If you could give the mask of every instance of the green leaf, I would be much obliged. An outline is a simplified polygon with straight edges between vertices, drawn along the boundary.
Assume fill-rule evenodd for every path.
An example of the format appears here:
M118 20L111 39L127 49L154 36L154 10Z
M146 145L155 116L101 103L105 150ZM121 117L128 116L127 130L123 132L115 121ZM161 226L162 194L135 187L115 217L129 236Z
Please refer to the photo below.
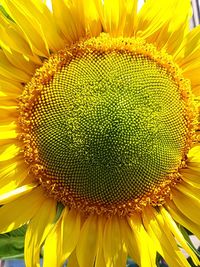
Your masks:
M24 239L26 231L27 226L24 226L20 228L5 234L0 234L0 257L2 260L9 259L16 259L23 258L24 254Z

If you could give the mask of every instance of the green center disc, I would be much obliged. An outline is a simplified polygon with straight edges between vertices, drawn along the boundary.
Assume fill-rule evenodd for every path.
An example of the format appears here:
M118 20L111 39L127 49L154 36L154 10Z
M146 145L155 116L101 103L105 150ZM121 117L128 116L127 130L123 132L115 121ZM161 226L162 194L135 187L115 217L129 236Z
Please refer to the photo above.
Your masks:
M171 74L162 66L146 56L124 52L98 52L92 51L78 56L62 67L44 89L39 97L31 118L33 122L32 133L38 148L40 161L46 170L48 177L62 189L67 188L71 194L81 199L96 203L121 203L125 201L132 200L150 191L162 183L170 173L174 172L180 165L185 144L186 120L184 116L184 104L181 99L179 89Z

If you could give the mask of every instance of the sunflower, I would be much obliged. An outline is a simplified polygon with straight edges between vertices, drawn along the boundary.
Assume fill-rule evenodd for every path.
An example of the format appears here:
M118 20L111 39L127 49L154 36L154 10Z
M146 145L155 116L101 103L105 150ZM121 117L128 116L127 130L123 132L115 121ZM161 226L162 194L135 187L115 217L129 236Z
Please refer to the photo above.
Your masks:
M0 13L0 143L1 147L0 160L0 232L4 233L28 224L25 240L25 261L27 267L40 266L39 257L42 248L44 256L44 267L58 267L68 260L68 267L125 267L128 255L141 267L156 266L156 255L159 253L171 267L190 266L181 251L181 247L190 255L195 266L199 264L198 259L179 227L184 227L200 238L200 111L200 26L190 31L189 24L191 9L190 0L148 0L138 12L138 0L51 0L52 10L48 8L46 2L41 0L0 0L5 12Z

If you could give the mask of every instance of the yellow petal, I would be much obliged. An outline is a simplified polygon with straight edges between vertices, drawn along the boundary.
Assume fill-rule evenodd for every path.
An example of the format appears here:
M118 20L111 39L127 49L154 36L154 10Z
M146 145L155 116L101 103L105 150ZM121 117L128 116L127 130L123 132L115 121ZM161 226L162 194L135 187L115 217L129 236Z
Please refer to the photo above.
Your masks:
M35 72L35 71L38 66L34 63L27 57L13 50L7 51L3 49L5 55L12 65L26 73L30 76L32 76Z
M119 28L123 22L124 18L122 10L123 6L123 1L117 0L112 1L108 0L105 0L104 3L104 26L105 30L115 36L117 36L119 32L120 32L123 30Z
M0 126L0 140L6 140L11 139L15 140L17 138L18 134L16 130L17 130L16 125L15 123L11 123L9 124L5 124L7 125ZM12 103L13 101L9 99L10 100L5 100L8 102ZM2 99L0 96L0 106L1 104L1 99Z
M60 30L64 36L67 42L71 43L80 39L80 37L84 36L85 34L83 19L83 10L82 10L78 1L74 1L66 0L67 1L59 0L52 0L53 13L55 18L55 21Z
M183 68L189 66L190 63L192 63L192 60L197 59L199 59L198 58L200 51L200 26L197 26L188 33L185 37L181 45L174 55L174 58L179 65Z
M61 249L62 253L61 260L60 258L62 265L64 262L74 250L78 241L80 234L80 213L73 209L68 212L67 209L64 209L61 225Z
M196 96L200 97L200 85L193 85L192 90L193 94Z
M0 23L2 23L2 25L0 25L0 33L1 37L0 44L9 61L15 66L32 75L33 74L36 67L35 68L35 63L39 65L41 65L41 61L37 55L32 54L32 52L30 48L24 38L25 38L23 32L19 29L17 25L9 19L5 18L1 13L0 15ZM16 45L17 42L17 47Z
M192 165L192 163L200 163L200 145L198 145L189 150L188 157L188 165Z
M97 243L98 241L97 253L95 263L95 267L106 267L105 258L104 260L103 245L103 236L105 224L106 217L105 219L104 216L98 216L98 227L97 232L98 236L98 240Z
M171 11L172 1L168 1L162 0L158 2L156 1L149 0L145 2L138 14L137 37L138 36L142 36L145 38L152 36L157 33L158 29L162 29L163 25L169 20Z
M103 250L104 249L100 248L97 253L97 255L95 263L95 267L106 267L105 259L104 258Z
M18 102L17 104L17 99L11 96L0 96L0 107L6 107L4 108L8 107L9 108L10 106L14 106L16 109Z
M197 64L199 65L195 65L195 61L193 60L189 63L188 63L187 67L183 68L184 71L183 72L184 76L191 81L192 89L193 92L193 87L196 87L200 85L200 79L198 75L200 71L200 64L198 60ZM199 54L200 56L200 53Z
M9 144L2 147L3 148L2 151L4 151L0 153L0 161L5 161L9 159L13 158L17 155L19 154L20 150L21 149L17 146L13 144L11 145Z
M28 225L25 238L25 261L27 266L40 266L39 262L40 260L40 249L42 244L46 238L53 226L53 223L55 219L56 213L56 202L54 199L48 198L43 203L37 213L31 220Z
M8 50L9 51L11 49L16 51L22 54L27 55L32 55L32 52L30 47L28 43L25 39L25 37L23 33L17 24L12 21L4 16L1 12L0 14L0 34L1 38L0 43L3 48Z
M22 153L19 153L17 154L13 157L10 158L6 160L0 161L0 170L1 168L2 172L0 172L0 179L3 177L8 174L8 171L6 171L7 167L11 166L14 162L15 163L21 164L23 162L24 164L24 160L23 155ZM6 144L4 145L3 146L5 148L7 147L10 146L10 144ZM4 174L1 175L1 173L2 173ZM0 146L2 147L2 145Z
M168 23L159 34L157 38L157 41L155 40L156 43L158 48L164 48L169 54L174 55L180 46L182 40L189 30L189 20L188 16L189 12L186 12L190 10L188 7L189 7L189 2L185 1L186 5L187 4L185 8L184 9L185 13L185 17L182 16L183 12L175 12L177 13L173 16L177 18L177 15L180 15L178 19L172 20L176 23L169 22ZM176 6L174 10L178 11L180 6ZM179 24L175 24L178 22L179 22Z
M189 247L181 233L176 224L170 215L166 210L165 208L160 208L161 213L165 222L176 239L185 251L189 254L193 261L196 266L200 264L200 263L197 257L190 247Z
M186 182L192 185L193 187L200 188L200 178L199 180L200 174L200 146L198 145L189 150L187 164L187 168L181 170L181 174L185 182Z
M77 256L78 261L80 266L85 267L93 267L94 265L95 258L97 253L98 241L98 230L97 217L93 215L90 215L86 220L81 230L79 239L76 250ZM87 256L87 251L89 251L89 253Z
M130 37L134 35L137 27L137 14L138 0L127 0L125 1L124 1L126 12L125 11L126 15L124 26L123 29L123 36L127 36Z
M193 233L200 239L200 232L199 225L195 223L192 221L179 210L176 206L173 201L169 201L166 203L166 207L169 211L174 220L189 230Z
M34 10L30 9L28 11L27 7L30 5L28 5L29 1L24 4L20 1L13 0L13 1L6 0L2 0L2 3L4 7L8 13L14 20L19 26L23 32L25 36L27 41L33 52L41 56L49 56L49 50L46 39L43 32L41 24L39 23L37 19L37 15L40 15L38 11L35 15L35 8Z
M79 0L79 5L82 6L83 12L84 27L85 29L86 35L91 36L97 36L101 33L102 29L102 26L100 21L100 17L98 12L97 7L95 3L97 1L93 0Z
M186 266L190 267L190 265L187 261L185 257L180 250L177 243L177 240L174 239L174 236L170 230L170 229L163 217L160 211L158 213L157 211L153 209L153 212L156 219L162 229L165 229L165 234L169 241L170 241L170 245L171 245L173 250L176 254L176 256L179 261L181 265L182 266ZM168 247L170 246L168 245L167 245Z
M43 189L42 190L40 186L24 196L22 196L12 202L5 205L0 208L0 219L1 217L0 231L1 233L8 232L20 227L21 226L28 222L36 213L45 199Z
M6 57L4 53L5 52L0 51L0 75L2 75L4 77L9 79L13 79L14 81L26 83L26 82L30 81L31 76L26 73L23 71L17 68L9 62L9 61Z
M200 171L191 169L189 166L187 169L182 169L181 172L182 177L184 181L191 184L191 185L200 189L200 178L199 180L200 175ZM200 166L199 167L200 169Z
M191 8L189 0L177 0L179 1L169 0L170 1L163 0L159 1L149 0L143 6L141 10L138 15L137 35L146 39L150 42L155 43L159 49L163 47L171 54L175 53L178 48L179 47L183 37L189 30L189 18L191 14Z
M61 234L61 216L60 219L59 219L54 227L48 235L45 241L44 246L43 267L47 267L51 266L56 267L61 267L60 261L61 253L61 240L60 242Z
M44 249L44 267L54 266L56 267L60 267L69 256L74 250L75 247L79 237L80 229L80 216L79 214L72 210L70 211L65 207L60 218L53 229L48 236L45 242Z
M179 249L175 240L169 229L165 223L164 222L162 215L158 212L155 211L154 208L148 208L144 211L143 216L143 220L146 230L147 228L148 233L151 237L154 245L155 245L158 252L160 253L170 266L175 266L179 267L184 266L190 266L183 255Z
M18 132L17 134L16 130L7 130L9 131L4 131L0 133L0 140L6 140L10 139L8 140L12 139L10 140L14 139L15 140L18 136ZM0 131L2 127L3 126L0 126Z
M156 260L156 251L154 247L152 242L143 226L143 224L139 215L135 214L128 218L128 222L133 231L135 235L135 239L139 253L140 261L140 266L144 267L147 266L156 267L155 258ZM145 246L143 245L146 244Z
M135 30L137 18L136 14L137 10L137 0L131 1L133 0L124 0L126 1L115 0L113 1L107 0L103 1L95 1L103 27L104 31L110 33L110 35L115 36L131 36Z
M16 178L20 180L23 180L23 177L27 175L28 173L28 168L23 159L23 157L19 158L16 158L15 156L11 162L9 161L3 161L3 163L0 167L1 167L0 177L0 181L4 180L3 179L7 180L7 182L14 180Z
M156 42L160 48L163 47L167 50L169 54L174 55L179 48L183 39L189 31L190 29L189 22L192 15L192 11L191 4L189 0L179 0L175 2L173 9L171 12L171 16L168 25L167 29L163 29L163 30L161 34L159 34L158 41L156 41Z
M6 102L1 101L3 102L0 103L3 105L0 105L0 108L5 110L5 111L9 110L13 111L11 110L16 110L16 114L17 112L17 106L15 102L15 105L6 105ZM5 100L9 98L2 96L0 98L2 100L5 98Z
M105 225L104 235L103 240L103 246L105 262L106 262L106 267L110 267L125 266L126 263L127 253L125 246L125 243L122 237L121 230L119 224L119 219L117 216L113 216L113 217L108 219Z
M67 267L80 267L78 263L75 251L69 256L69 258L67 263ZM105 267L103 265L99 267ZM96 267L96 265L94 266Z
M126 218L125 220L120 220L120 226L122 230L125 241L126 246L128 251L128 253L134 261L138 264L140 263L140 255L139 253L138 246L135 235L134 231L132 229L128 223Z
M43 1L39 0L29 0L28 2L25 0L19 0L15 1L12 2L14 2L21 8L23 15L25 15L27 19L34 20L37 24L34 26L38 25L42 28L40 32L38 31L43 39L47 44L47 45L50 50L55 52L63 48L65 45L63 40L59 34L52 14L47 6Z
M0 92L2 92L4 96L8 96L10 95L14 97L18 97L21 93L22 92L22 88L23 88L21 84L13 81L14 82L10 82L5 80L0 79Z
M152 217L152 213L150 214L147 213L145 209L142 215L142 218L145 229L146 230L148 235L151 239L153 243L155 248L159 253L168 263L174 265L175 267L174 261L175 261L176 264L176 259L172 261L170 260L171 258L166 251L166 249L164 245L166 241L166 238L155 219ZM161 242L162 239L162 244ZM169 253L170 255L170 250Z
M4 103L1 107L0 105L0 116L1 126L9 124L17 121L19 115L18 114L17 105L15 106L5 106Z
M199 198L200 194L200 190L190 187L191 190L189 191L186 186L182 187L179 185L172 191L173 193L173 200L178 209L182 211L182 213L194 222L200 225L200 216L197 216L198 213L199 215L200 205L200 200ZM198 192L198 196L197 194Z
M27 184L20 187L18 187L18 188L3 194L0 194L0 205L6 204L16 199L21 196L22 196L28 193L34 189L37 185L37 183L33 183L31 184Z
M200 96L200 89L199 91L200 83L200 76L199 78L200 66L199 60L200 54L200 26L197 27L189 32L185 39L184 39L180 48L177 52L175 56L175 59L179 65L183 70L183 73L186 78L190 79L192 87L193 92L196 96Z
M13 177L13 180L6 180L6 177L2 178L0 181L0 186L1 186L0 190L0 194L2 195L9 196L9 194L13 191L17 190L19 186L22 186L33 182L33 179L30 178L27 173L27 170L23 171L25 172L19 173L19 176ZM9 198L6 198L6 202L9 202L13 199Z

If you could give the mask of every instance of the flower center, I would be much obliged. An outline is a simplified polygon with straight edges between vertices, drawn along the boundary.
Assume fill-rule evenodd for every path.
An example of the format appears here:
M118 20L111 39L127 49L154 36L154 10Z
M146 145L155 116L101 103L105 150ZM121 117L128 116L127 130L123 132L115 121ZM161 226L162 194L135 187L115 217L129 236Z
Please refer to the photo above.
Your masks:
M182 165L190 143L190 130L192 126L192 120L189 115L190 102L188 96L189 86L180 74L180 70L172 63L170 58L163 51L159 52L151 45L146 44L142 39L124 39L102 36L83 41L52 56L36 73L32 80L26 87L21 99L21 114L20 121L26 146L24 150L25 158L35 176L52 196L66 205L73 206L89 212L119 212L123 214L139 208L149 202L159 205L169 193L170 189L180 179L179 170Z

